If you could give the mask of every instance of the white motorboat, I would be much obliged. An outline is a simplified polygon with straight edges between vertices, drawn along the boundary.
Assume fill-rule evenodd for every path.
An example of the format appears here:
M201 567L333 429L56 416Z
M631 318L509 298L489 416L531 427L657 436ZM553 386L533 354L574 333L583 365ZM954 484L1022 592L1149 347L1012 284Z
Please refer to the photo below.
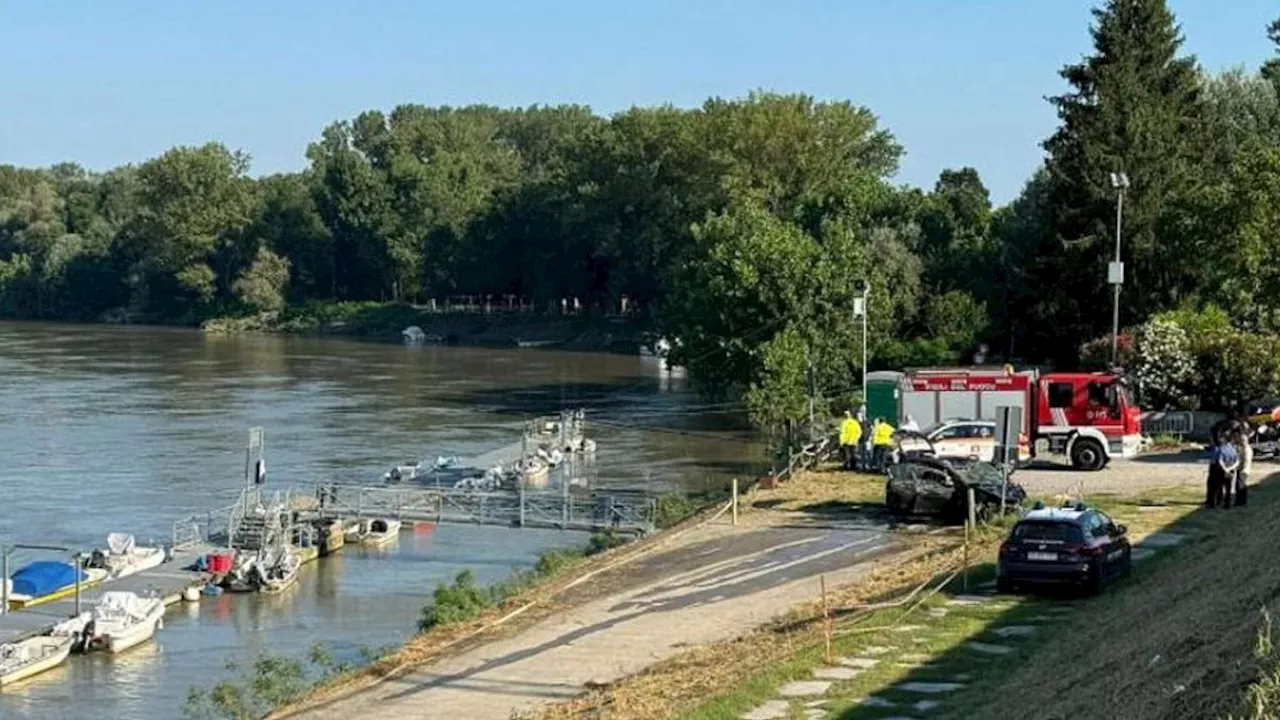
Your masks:
M550 467L547 461L535 455L520 460L516 467L516 474L520 482L527 486L541 486L546 483Z
M387 519L374 519L369 521L368 531L362 539L363 544L379 546L389 544L397 539L402 525L399 520Z
M344 528L344 543L357 544L362 543L369 530L369 521L361 519L349 521Z
M34 676L58 666L67 659L76 640L73 635L57 635L36 637L8 644L0 645L0 688Z
M108 580L129 576L158 566L166 560L166 550L160 547L137 547L134 535L122 533L112 533L107 536L107 549L95 549L85 563L85 569L99 569L106 572Z
M263 563L258 565L260 576L259 580L261 593L274 594L282 592L290 587L296 582L302 563L301 558L292 552L287 551L282 553L270 563Z
M163 601L157 598L143 598L132 592L109 591L104 593L99 603L95 606L87 631L90 635L88 647L92 649L105 649L112 653L119 653L142 643L153 637L158 627L162 625L165 608Z

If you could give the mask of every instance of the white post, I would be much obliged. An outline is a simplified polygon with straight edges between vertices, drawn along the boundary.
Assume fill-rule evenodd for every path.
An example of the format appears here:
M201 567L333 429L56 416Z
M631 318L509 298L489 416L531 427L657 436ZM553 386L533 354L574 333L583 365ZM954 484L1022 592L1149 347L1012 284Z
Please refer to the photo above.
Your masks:
M862 364L861 383L862 405L865 406L867 402L867 366L868 344L868 316L869 284L864 282L862 297L861 315L862 317Z
M738 487L738 480L735 476L732 481L732 525L737 526L738 524L738 500L739 496Z
M0 602L0 614L5 614L8 612L9 600L9 557L11 549L7 547L0 547Z

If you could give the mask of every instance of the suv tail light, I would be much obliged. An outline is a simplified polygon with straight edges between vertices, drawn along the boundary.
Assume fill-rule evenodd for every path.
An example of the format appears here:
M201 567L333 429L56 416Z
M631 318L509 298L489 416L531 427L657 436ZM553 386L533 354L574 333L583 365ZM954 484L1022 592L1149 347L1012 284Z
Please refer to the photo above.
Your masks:
M999 551L1001 555L1010 555L1014 554L1016 550L1016 546L1012 543L1006 540L1005 542L1001 544Z
M1087 556L1095 556L1102 555L1104 551L1102 547L1093 547L1076 544L1068 544L1063 547L1064 552Z

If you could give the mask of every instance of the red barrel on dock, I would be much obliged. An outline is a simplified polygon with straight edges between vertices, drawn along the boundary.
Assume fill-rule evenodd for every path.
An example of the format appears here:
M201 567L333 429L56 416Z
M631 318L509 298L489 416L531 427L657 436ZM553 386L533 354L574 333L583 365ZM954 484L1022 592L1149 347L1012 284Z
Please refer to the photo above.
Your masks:
M215 574L224 574L228 573L232 570L234 556L229 553L210 553L207 558L207 566L210 573Z

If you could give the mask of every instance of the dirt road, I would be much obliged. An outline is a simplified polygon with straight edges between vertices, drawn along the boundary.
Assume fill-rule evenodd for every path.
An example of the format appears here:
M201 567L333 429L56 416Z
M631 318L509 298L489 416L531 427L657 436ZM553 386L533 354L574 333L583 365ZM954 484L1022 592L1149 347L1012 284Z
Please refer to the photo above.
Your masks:
M410 674L329 702L297 717L319 720L383 717L507 720L513 713L576 696L590 683L607 682L636 672L689 646L735 637L818 595L820 574L831 584L849 583L864 573L869 559L891 548L890 537L878 525L854 522L838 528L769 527L746 529L712 524L695 529L672 545L595 579L595 598L579 605L566 598L571 607L509 638L498 640L416 670Z

